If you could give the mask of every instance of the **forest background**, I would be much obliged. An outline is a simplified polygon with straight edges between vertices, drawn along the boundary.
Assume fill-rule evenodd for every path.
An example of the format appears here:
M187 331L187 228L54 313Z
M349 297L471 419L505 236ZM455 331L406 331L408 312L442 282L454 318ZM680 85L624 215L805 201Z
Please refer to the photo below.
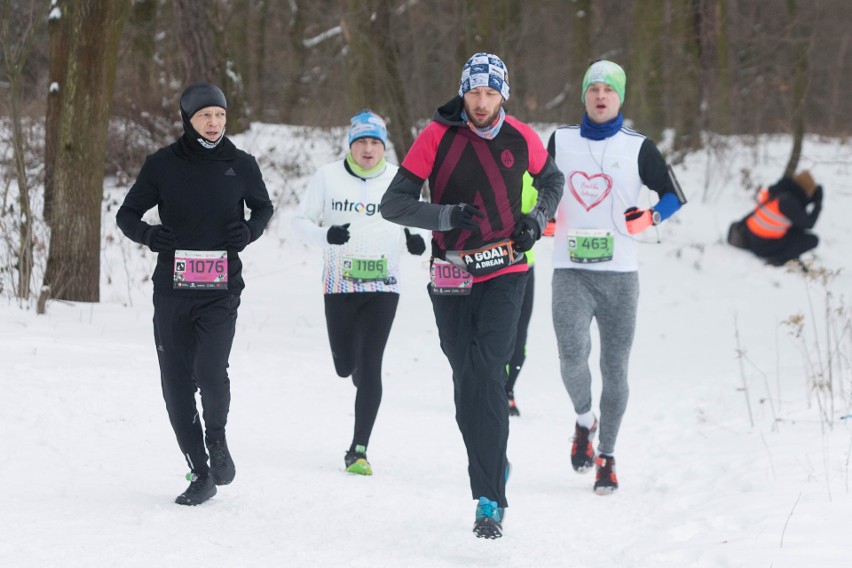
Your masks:
M795 170L805 133L846 139L851 106L848 54L852 19L847 0L348 0L0 0L0 171L2 175L0 294L42 311L48 298L98 302L104 175L132 181L147 154L172 140L181 130L176 103L185 85L203 79L221 85L229 100L228 132L235 135L257 122L323 127L343 125L356 110L369 106L387 118L393 148L400 159L436 107L456 94L462 63L477 50L498 53L508 65L512 94L507 110L528 123L576 123L582 116L580 81L589 62L604 57L624 65L628 78L624 110L633 127L656 140L667 139L664 149L672 164L728 135L790 134L791 154L784 171ZM743 171L743 188L753 190L747 171ZM290 164L298 170L298 155Z

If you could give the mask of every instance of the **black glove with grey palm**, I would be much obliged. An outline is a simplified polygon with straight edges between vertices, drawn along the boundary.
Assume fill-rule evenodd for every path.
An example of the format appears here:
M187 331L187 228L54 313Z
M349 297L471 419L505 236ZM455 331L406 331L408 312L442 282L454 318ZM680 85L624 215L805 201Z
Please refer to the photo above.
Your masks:
M167 252L176 248L176 243L173 231L168 227L161 225L154 225L145 230L143 237L143 242L153 252L158 253Z
M349 241L350 235L348 228L351 223L347 223L343 225L332 225L328 230L326 239L328 243L334 245L342 245Z
M230 248L239 252L245 249L245 247L251 242L251 233L248 224L244 221L237 221L226 225L226 240L229 247Z
M455 205L450 216L450 221L453 228L460 228L466 230L473 230L479 226L475 218L484 218L484 214L480 211L478 207L468 204L460 203Z
M418 234L412 234L407 227L404 231L406 239L406 244L408 252L413 255L420 256L426 249L426 245L422 236Z
M540 210L534 209L529 213L522 216L516 225L512 235L514 249L519 252L525 252L531 249L536 241L540 239L546 224L546 220L544 215Z

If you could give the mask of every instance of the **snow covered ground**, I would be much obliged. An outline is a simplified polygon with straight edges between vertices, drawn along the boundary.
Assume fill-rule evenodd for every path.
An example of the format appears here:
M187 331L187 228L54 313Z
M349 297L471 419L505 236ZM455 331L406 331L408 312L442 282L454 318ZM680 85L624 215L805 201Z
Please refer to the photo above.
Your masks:
M0 567L296 566L405 567L509 566L522 567L838 567L850 565L850 452L852 448L850 297L852 148L837 141L806 140L801 168L810 168L826 193L815 266L841 272L827 283L773 267L723 243L728 224L749 210L752 184L775 182L790 152L788 138L767 138L756 144L729 138L675 166L690 203L655 233L643 235L639 325L631 363L631 398L616 451L621 490L610 498L595 496L592 476L575 475L568 462L574 415L560 378L550 315L550 240L538 243L536 294L527 359L516 389L522 417L512 419L508 453L513 466L503 540L475 539L464 448L454 420L450 369L441 351L426 291L426 259L404 256L403 293L384 362L384 400L368 453L376 474L367 479L343 472L343 456L351 437L354 387L334 373L327 342L319 284L320 258L290 235L290 204L314 169L344 151L342 133L258 124L234 141L259 157L270 191L281 204L266 234L244 252L246 282L231 363L233 402L228 434L237 469L237 479L202 507L180 507L172 499L185 488L186 467L170 429L160 391L152 333L149 275L155 256L120 236L112 215L127 187L106 188L101 304L50 303L44 317L9 300L0 306ZM834 397L814 387L813 367L826 364L831 350ZM782 321L804 314L801 340ZM839 346L826 344L828 331L843 336ZM826 317L826 297L837 310ZM540 127L544 140L553 128Z

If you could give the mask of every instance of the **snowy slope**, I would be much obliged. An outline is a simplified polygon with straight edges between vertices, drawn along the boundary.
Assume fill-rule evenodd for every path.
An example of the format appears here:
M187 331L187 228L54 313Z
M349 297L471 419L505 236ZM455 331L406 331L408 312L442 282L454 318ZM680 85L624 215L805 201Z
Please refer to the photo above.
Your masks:
M150 282L155 256L119 236L112 215L127 188L108 188L101 304L52 303L41 318L12 304L0 306L0 359L3 363L0 403L0 567L340 566L423 567L487 566L750 567L848 566L852 550L848 540L851 426L843 417L850 414L852 340L848 328L840 348L847 358L835 367L834 398L811 388L807 359L826 352L824 333L829 325L848 325L852 276L844 269L828 286L834 306L848 307L824 322L825 287L798 274L770 267L722 242L728 224L747 211L751 197L741 180L774 183L789 153L789 140L769 138L754 146L733 138L675 167L691 202L642 246L640 315L631 364L631 398L616 452L621 490L610 498L591 492L592 476L573 473L568 458L574 415L560 379L550 316L550 240L537 244L536 298L526 364L515 390L523 416L512 420L509 453L513 466L503 540L481 542L471 534L474 506L469 494L464 447L454 421L449 367L441 353L425 287L428 273L424 259L404 256L403 293L384 363L384 400L369 451L376 474L369 479L344 474L342 458L351 436L354 387L335 375L327 343L320 290L320 257L289 234L290 203L314 168L343 152L342 133L259 124L235 141L259 157L271 192L282 202L266 235L244 252L246 285L231 362L233 401L228 436L239 474L212 501L194 509L175 505L186 468L173 437L161 398L151 324ZM832 270L846 268L852 251L850 149L838 141L807 140L802 162L827 189L815 265ZM805 349L781 322L798 313L805 315Z

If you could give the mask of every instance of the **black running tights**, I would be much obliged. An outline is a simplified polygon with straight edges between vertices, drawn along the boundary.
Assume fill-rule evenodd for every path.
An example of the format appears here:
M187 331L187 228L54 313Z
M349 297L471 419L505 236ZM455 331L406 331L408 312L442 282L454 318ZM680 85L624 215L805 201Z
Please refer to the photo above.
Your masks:
M375 423L382 396L382 360L400 296L395 293L375 292L330 294L325 295L325 311L329 340L336 371L340 377L351 376L356 389L354 434L350 450L357 445L367 446Z

